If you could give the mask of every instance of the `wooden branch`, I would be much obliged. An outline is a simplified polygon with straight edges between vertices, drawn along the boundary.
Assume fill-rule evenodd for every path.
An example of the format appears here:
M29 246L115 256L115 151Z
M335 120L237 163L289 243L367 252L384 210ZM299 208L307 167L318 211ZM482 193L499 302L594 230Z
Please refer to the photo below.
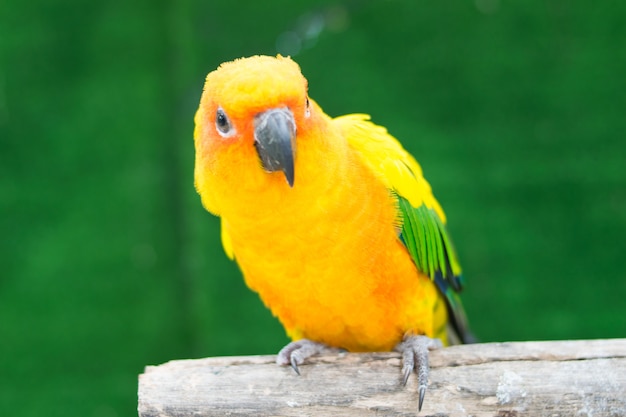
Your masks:
M418 393L414 375L404 387L401 382L400 355L396 353L343 354L314 358L300 368L302 375L298 376L288 367L277 367L274 356L222 357L193 360L177 360L158 366L148 366L143 374L139 376L138 409L140 417L233 416L417 416ZM456 346L430 352L430 384L420 416L497 416L502 417L525 416L626 416L626 339L572 341L496 343Z

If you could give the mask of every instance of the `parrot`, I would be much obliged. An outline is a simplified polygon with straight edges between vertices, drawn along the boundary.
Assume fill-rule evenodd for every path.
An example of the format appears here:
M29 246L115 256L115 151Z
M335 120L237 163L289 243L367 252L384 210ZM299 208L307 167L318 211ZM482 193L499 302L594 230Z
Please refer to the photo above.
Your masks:
M418 381L420 411L428 384L428 351L452 344L474 342L459 294L464 284L458 257L446 227L446 216L415 158L384 127L374 124L367 114L352 114L331 118L308 94L308 83L297 63L289 57L256 55L225 62L207 75L194 122L195 167L194 182L204 208L220 218L221 242L226 255L237 262L247 286L259 295L263 303L281 323L291 341L276 355L278 365L291 365L297 374L308 358L332 350L355 352L394 351L401 352L403 384L414 371Z

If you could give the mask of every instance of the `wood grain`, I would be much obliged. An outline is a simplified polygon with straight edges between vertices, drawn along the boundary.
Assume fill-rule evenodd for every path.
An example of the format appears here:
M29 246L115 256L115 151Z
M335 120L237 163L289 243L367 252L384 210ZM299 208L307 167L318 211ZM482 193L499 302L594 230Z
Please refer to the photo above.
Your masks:
M148 366L143 374L139 376L138 409L140 417L257 416L417 416L417 388L415 378L411 377L406 387L401 384L400 357L397 353L342 354L313 358L301 368L302 376L297 376L290 368L276 366L274 356L217 357L204 359L172 361L159 366ZM570 341L495 343L455 346L431 352L430 383L420 416L551 416L626 416L626 339Z

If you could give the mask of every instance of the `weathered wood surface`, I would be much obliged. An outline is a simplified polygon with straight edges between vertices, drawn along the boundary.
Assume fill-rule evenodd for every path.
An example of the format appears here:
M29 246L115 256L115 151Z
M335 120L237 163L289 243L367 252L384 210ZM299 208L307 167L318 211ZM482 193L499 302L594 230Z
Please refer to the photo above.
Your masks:
M301 367L302 376L298 376L288 367L277 367L274 356L220 357L195 360L177 360L158 366L149 366L139 378L139 415L143 417L169 416L176 417L197 416L416 416L418 398L415 377L411 377L406 387L401 384L400 357L398 353L374 353L370 354L344 354L315 358ZM431 352L430 384L420 416L551 416L584 416L589 417L626 416L626 339L572 341L496 343L456 346Z

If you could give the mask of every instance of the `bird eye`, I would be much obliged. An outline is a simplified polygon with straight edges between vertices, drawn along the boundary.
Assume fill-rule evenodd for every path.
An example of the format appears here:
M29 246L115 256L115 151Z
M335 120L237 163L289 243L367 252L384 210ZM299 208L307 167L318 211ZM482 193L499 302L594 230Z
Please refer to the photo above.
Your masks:
M305 117L309 117L310 115L310 104L309 99L310 98L306 97L305 108Z
M234 132L230 121L222 108L218 108L216 115L216 128L222 137L227 137L231 136Z

